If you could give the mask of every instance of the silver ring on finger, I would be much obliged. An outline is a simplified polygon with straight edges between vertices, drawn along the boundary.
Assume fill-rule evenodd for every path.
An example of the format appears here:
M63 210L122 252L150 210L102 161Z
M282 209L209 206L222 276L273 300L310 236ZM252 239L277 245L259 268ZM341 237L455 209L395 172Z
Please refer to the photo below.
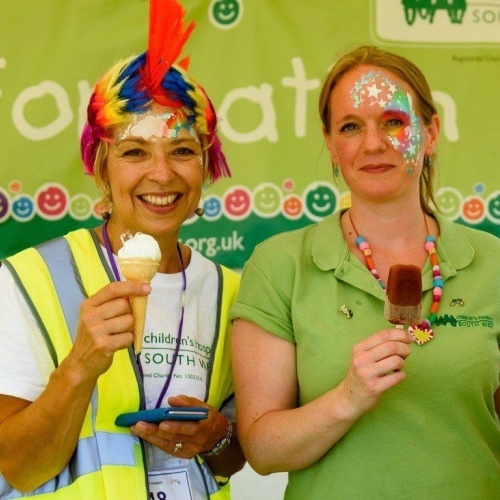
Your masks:
M181 442L179 442L175 444L173 451L173 453L175 453L179 452L182 448L183 446Z

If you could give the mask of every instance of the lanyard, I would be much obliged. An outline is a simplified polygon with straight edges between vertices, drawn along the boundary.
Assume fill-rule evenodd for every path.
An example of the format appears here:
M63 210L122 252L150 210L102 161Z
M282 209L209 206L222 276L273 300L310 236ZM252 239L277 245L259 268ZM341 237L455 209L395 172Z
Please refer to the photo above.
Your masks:
M181 267L183 282L181 293L181 306L180 319L177 334L177 340L172 363L171 365L169 374L161 391L156 404L154 408L159 408L171 382L175 366L179 353L182 338L185 303L185 295L187 287L187 282L184 263L183 261L179 243L177 243L176 247ZM114 255L112 251L107 232L108 219L104 223L102 230L103 238L106 250L116 282L121 280L120 276ZM139 352L136 359L143 384L144 382L144 376Z

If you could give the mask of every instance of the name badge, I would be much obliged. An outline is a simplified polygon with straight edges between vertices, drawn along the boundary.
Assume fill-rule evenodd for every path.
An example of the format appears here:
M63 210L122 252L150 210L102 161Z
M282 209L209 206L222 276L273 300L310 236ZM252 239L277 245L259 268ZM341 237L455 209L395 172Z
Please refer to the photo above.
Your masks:
M186 469L176 469L178 470L158 471L150 472L148 477L149 481L150 495L150 500L168 500L181 499L192 500L193 498L188 476Z

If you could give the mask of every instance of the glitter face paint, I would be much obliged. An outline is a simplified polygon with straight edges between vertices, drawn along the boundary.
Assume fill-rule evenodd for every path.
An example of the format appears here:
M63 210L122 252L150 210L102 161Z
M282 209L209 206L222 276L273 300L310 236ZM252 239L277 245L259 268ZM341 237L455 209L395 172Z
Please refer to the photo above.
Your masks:
M194 118L190 117L186 119L181 115L176 112L156 113L149 111L148 112L139 114L132 114L129 121L116 136L116 143L122 140L126 137L131 136L154 142L161 138L177 138L182 129L186 130L199 145L200 140L196 131L193 126Z
M381 124L395 150L403 156L408 165L406 172L411 175L418 163L421 148L423 141L422 128L420 120L413 108L411 95L399 85L393 82L379 71L371 71L362 75L354 85L351 91L351 97L355 108L364 107L376 107L382 109Z
M137 113L131 114L129 120L116 135L115 146L122 140L129 136L141 138L147 141L155 142L160 138L169 138L174 139L178 138L179 134L183 129L187 131L198 144L202 144L193 125L194 121L194 117L190 117L186 118L177 112L172 112L156 113L152 111L144 113ZM199 155L198 158L200 165L203 169L203 155Z

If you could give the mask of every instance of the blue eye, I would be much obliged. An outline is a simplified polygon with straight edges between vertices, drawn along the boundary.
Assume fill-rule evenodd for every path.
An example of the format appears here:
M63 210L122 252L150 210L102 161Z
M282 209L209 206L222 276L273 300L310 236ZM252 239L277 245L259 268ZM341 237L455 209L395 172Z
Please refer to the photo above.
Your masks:
M358 128L356 124L351 122L344 124L340 129L341 132L347 132L355 130Z

